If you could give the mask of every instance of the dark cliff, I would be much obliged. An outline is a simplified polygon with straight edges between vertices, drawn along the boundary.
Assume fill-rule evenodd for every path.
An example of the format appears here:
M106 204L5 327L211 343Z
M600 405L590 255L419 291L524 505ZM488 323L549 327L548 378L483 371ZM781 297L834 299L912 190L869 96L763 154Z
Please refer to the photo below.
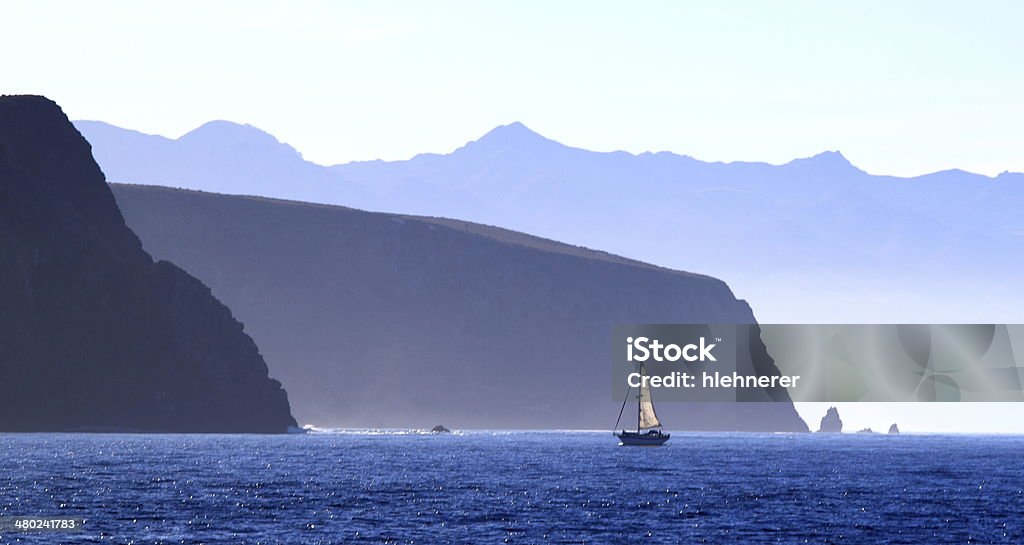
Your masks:
M88 429L193 432L284 432L294 421L281 383L269 378L267 366L241 325L205 285L169 262L152 260L125 222L88 145L55 103L39 96L7 96L0 98L0 430L49 431Z
M611 399L610 342L614 325L629 323L752 323L753 313L721 280L667 269L501 229L460 221L365 212L348 208L141 186L114 185L114 192L130 226L154 255L175 261L207 283L238 314L267 355L273 371L289 389L299 421L324 426L407 426L428 428L440 421L461 428L606 428L612 425L620 403ZM807 431L790 402L771 403L660 404L659 413L670 429ZM754 365L773 365L769 358Z

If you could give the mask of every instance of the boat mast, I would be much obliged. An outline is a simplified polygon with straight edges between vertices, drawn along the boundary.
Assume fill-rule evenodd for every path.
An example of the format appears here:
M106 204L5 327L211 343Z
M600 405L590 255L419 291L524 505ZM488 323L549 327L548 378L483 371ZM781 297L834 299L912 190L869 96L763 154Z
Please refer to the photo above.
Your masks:
M641 364L640 368L641 380L637 395L638 405L637 430L637 434L640 435L641 413L642 396L643 386L644 373L645 369Z
M625 395L622 406L620 408L620 412L617 419L615 424L614 429L617 430L626 405L628 403L628 399L630 394L631 388L627 387L626 395Z

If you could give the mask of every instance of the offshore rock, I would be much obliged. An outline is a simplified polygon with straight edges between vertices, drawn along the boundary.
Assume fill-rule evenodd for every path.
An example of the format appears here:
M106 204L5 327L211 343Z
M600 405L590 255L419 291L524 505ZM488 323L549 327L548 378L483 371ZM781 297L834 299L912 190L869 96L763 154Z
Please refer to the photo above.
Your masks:
M825 433L839 433L842 431L843 425L836 407L830 407L827 411L825 415L821 420L818 432Z

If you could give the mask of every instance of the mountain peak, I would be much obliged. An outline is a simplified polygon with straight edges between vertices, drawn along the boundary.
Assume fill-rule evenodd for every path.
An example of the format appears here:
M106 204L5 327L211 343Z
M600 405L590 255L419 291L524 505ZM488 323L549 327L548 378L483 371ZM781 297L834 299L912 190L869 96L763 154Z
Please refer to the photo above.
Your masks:
M519 150L535 151L541 147L554 145L561 146L561 144L547 138L530 129L521 122L514 122L506 125L500 125L491 130L478 139L469 143L461 149Z
M825 163L847 165L852 165L839 150L830 151L822 151L808 159L820 163Z
M206 123L178 138L178 142L209 149L242 148L260 150L265 153L285 151L290 154L301 156L299 152L289 145L282 142L269 133L252 125L242 124L224 120L215 120Z
M278 141L272 135L254 126L225 120L214 120L205 123L180 137L178 141L191 141L210 138L224 139L267 140Z
M834 151L825 151L817 154L811 157L795 159L786 164L786 166L809 167L817 169L834 170L851 170L860 172L860 169L853 165L839 150Z
M486 134L483 138L492 137L511 137L543 138L542 136L529 128L521 122L517 121L511 123L497 126Z

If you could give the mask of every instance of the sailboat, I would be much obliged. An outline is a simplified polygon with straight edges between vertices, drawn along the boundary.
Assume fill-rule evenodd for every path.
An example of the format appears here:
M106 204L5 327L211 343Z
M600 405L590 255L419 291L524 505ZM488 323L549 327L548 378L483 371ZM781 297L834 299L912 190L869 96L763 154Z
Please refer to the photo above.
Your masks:
M639 364L639 371L641 375L641 385L637 396L638 408L637 428L635 432L623 429L619 432L614 432L614 436L618 437L622 446L660 446L670 439L670 434L663 432L662 425L657 417L649 388L643 378L645 370L644 366ZM630 388L627 392L615 426L617 430L632 389Z

